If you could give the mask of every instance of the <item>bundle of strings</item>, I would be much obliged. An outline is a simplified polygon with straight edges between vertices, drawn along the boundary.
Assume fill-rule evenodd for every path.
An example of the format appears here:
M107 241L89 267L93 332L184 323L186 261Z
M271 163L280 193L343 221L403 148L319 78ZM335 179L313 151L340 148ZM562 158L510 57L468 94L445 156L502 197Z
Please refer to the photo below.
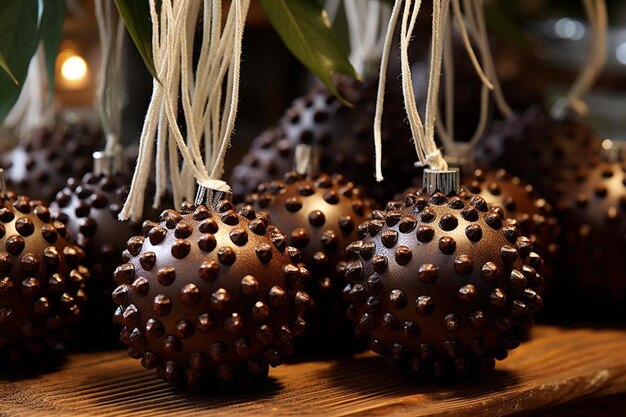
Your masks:
M350 45L350 60L353 66L359 74L369 75L378 68L383 51L386 29L386 25L389 20L391 9L389 5L377 0L343 0L348 26Z
M98 26L102 58L101 63L100 76L97 94L99 114L106 139L106 152L115 152L121 150L120 139L122 114L121 81L121 69L124 28L122 20L118 18L113 0L95 0L95 13Z
M158 206L167 186L168 175L171 179L175 203L179 204L183 198L192 196L197 185L219 191L230 192L229 186L220 179L224 171L224 159L234 127L238 103L242 39L246 16L250 5L250 0L232 0L224 23L221 0L149 0L153 27L152 40L153 55L157 76L153 83L153 92L141 136L138 159L128 198L119 216L121 220L140 219L148 180L153 160L155 164L156 186L154 206ZM196 66L193 57L195 33L200 12L203 23L200 51ZM180 130L178 118L179 99L184 113L185 134Z
M445 125L441 117L437 117L437 126L438 134L448 154L459 157L469 154L476 144L483 136L488 126L489 104L489 92L492 91L494 100L500 112L506 117L510 116L513 112L505 99L495 71L495 67L490 49L484 14L484 0L463 0L463 8L458 0L452 0L452 8L455 22L468 55L476 72L482 83L480 103L480 115L474 134L468 142L456 142L454 130L454 70L452 36L452 30L447 30L446 35L443 60L444 72L445 94L445 106L446 110ZM481 58L480 64L473 50L471 40L477 45ZM481 62L485 69L481 68Z
M391 47L398 18L402 14L400 37L400 52L402 84L405 107L415 145L416 151L420 164L427 165L436 170L447 170L448 166L434 140L435 126L435 120L437 111L443 46L450 0L433 0L433 7L431 50L427 99L425 121L422 122L416 102L408 54L408 48L415 26L422 0L395 0L386 34L381 64L374 127L375 157L376 169L375 173L377 181L383 181L382 168L382 119L387 68Z
M23 86L18 99L11 111L4 120L4 125L13 131L21 139L28 140L34 130L43 127L50 126L54 120L54 107L48 102L51 98L46 93L48 83L45 65L44 48L40 44L36 53L30 61L26 79Z
M589 23L591 31L591 39L588 46L589 52L583 67L572 86L564 98L556 102L552 110L552 115L558 119L565 117L570 110L582 115L586 114L588 110L583 98L591 88L604 67L607 55L607 39L608 17L605 0L582 0Z

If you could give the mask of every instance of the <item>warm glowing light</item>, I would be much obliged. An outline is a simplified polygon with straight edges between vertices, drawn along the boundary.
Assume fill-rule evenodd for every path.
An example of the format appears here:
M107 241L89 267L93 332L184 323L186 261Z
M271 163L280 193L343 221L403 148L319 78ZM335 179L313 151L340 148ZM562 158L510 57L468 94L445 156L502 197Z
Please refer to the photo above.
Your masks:
M61 74L64 79L70 81L74 81L74 82L83 80L87 74L87 64L83 58L77 55L70 55L65 59L61 65Z
M612 149L613 145L613 141L609 139L604 139L602 142L602 147L604 150L608 150Z

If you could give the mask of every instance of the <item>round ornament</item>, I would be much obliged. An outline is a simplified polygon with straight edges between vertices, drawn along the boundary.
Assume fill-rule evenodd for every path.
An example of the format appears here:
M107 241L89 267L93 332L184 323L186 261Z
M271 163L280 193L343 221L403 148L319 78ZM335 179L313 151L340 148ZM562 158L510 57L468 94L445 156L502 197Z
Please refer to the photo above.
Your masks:
M14 364L20 362L30 355L52 350L69 335L70 326L78 321L86 297L83 289L90 272L80 264L84 252L79 248L68 243L66 230L63 224L51 221L49 209L40 202L21 196L13 198L3 195L0 210L0 270L2 274L0 281L0 357Z
M114 321L124 326L119 339L129 346L129 356L139 359L146 369L156 369L157 376L172 384L183 380L192 391L214 381L226 384L267 375L269 366L281 364L282 356L292 352L293 337L302 333L306 327L302 315L311 302L309 296L303 291L301 281L310 275L305 268L294 265L300 255L297 249L287 246L287 237L247 205L237 213L230 202L223 200L210 207L184 202L180 211L166 210L161 214L160 223L145 221L142 227L144 235L130 238L124 257L126 263L117 268L113 276L118 286L113 293L113 300L119 305L114 315Z
M390 202L385 212L375 211L372 220L359 227L362 239L351 244L348 249L353 258L346 268L351 304L347 313L357 324L357 332L369 335L371 349L392 361L406 362L415 373L441 375L450 373L463 374L488 371L495 366L495 360L505 359L507 351L518 346L522 330L532 324L532 314L542 306L542 298L534 291L543 281L538 269L543 260L532 249L531 240L520 234L514 221L504 220L501 210L491 209L483 198L461 191L459 196L448 197L441 193L408 195L403 202Z
M359 83L353 80L342 79L338 87L340 93L353 104L352 108L342 105L333 94L320 85L314 86L306 95L295 100L280 121L278 126L267 130L254 140L249 152L235 168L229 182L232 186L236 201L240 201L246 195L253 192L260 183L271 181L279 175L292 169L294 165L294 154L296 146L301 144L318 146L321 150L320 169L325 172L339 173L356 181L368 190L369 195L379 201L385 201L408 186L414 172L415 154L408 125L401 121L405 119L400 89L391 90L386 94L382 136L385 149L391 150L383 153L384 182L376 182L374 175L374 152L372 122L374 118L377 82Z
M626 166L622 162L591 164L578 172L575 183L569 185L559 203L563 227L562 240L563 251L561 255L559 280L555 280L555 292L559 295L552 300L554 309L561 310L566 307L568 317L601 319L605 322L624 322L626 314Z
M476 168L472 174L463 178L462 182L467 191L484 199L490 207L502 209L504 218L516 220L521 235L529 237L535 251L541 255L544 261L541 274L549 280L553 274L553 264L556 260L559 252L560 223L556 211L534 187L503 169L496 170L485 168Z
M554 190L559 188L562 183L572 181L576 171L591 158L599 157L601 150L601 141L589 124L579 118L568 119L560 121L554 119L545 110L538 108L530 108L526 112L515 115L501 122L495 123L486 137L476 148L477 161L482 165L503 168L532 184L546 195L551 195Z
M371 202L362 198L362 191L340 175L322 174L307 178L293 170L284 175L284 180L277 180L260 184L256 192L246 197L245 202L253 205L256 210L286 234L289 244L299 249L302 256L301 261L311 273L311 279L303 286L313 299L314 307L307 316L307 333L300 339L302 348L306 350L314 349L353 350L356 342L352 336L354 326L345 319L346 302L341 297L346 284L343 271L349 256L344 249L351 242L357 239L357 226L368 219L371 212Z
M56 193L63 187L68 178L72 176L79 178L92 169L92 151L102 144L102 133L91 130L85 125L61 125L54 129L42 129L34 133L33 137L24 141L18 146L3 156L2 162L5 169L8 187L17 193L27 195L32 198L40 199L47 203L51 202L54 198Z

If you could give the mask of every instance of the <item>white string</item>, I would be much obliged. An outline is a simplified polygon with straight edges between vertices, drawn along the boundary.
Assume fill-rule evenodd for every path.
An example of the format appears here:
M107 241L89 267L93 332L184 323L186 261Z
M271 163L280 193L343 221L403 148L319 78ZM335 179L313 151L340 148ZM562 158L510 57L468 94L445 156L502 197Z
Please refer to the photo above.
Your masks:
M495 72L495 68L489 45L488 35L484 18L484 9L482 0L463 0L463 7L465 14L464 20L459 0L452 0L452 7L456 22L463 39L468 55L475 58L469 38L471 37L478 47L482 62L485 67L484 73L477 60L472 59L473 66L482 82L481 90L479 119L474 133L468 142L456 142L453 128L454 108L454 91L453 76L447 72L453 72L452 53L444 50L444 62L446 85L446 126L444 126L440 118L436 119L440 138L445 148L451 155L462 156L470 152L483 136L488 126L489 106L489 90L493 91L494 100L500 111L506 116L510 116L513 112L504 99L500 84ZM448 48L452 48L451 33L449 34Z
M587 107L582 98L586 95L593 85L603 68L606 62L607 52L607 36L608 18L605 0L582 0L589 23L591 31L591 39L589 43L589 52L586 62L569 91L564 98L556 103L552 110L552 114L558 118L562 117L569 108L581 114L587 113Z
M379 64L383 52L384 42L386 32L385 27L385 23L389 21L390 15L390 8L388 4L383 3L378 0L343 0L347 19L350 42L350 60L353 66L358 73L366 75L374 70Z
M106 150L110 152L120 149L121 121L122 117L121 80L121 64L124 28L123 23L116 15L116 10L112 0L95 0L95 12L99 35L101 50L101 60L100 77L97 94L98 98L98 108L103 129L106 139Z
M27 76L17 101L14 106L4 120L4 125L11 130L22 140L26 140L30 138L34 130L52 125L54 121L54 107L52 104L52 98L47 95L48 82L43 45L40 44L29 64Z
M141 138L139 158L128 199L120 215L120 219L140 219L144 193L156 142L155 172L157 188L155 205L167 186L166 176L170 174L174 197L177 203L192 196L194 184L221 191L230 191L229 186L220 179L224 171L224 159L234 128L238 107L239 85L243 33L250 0L233 0L223 23L221 0L204 0L202 4L194 0L163 0L159 17L156 12L156 0L150 0L153 34L153 53L158 79L153 82L153 93ZM203 9L202 41L197 65L193 65L194 38L201 4ZM179 98L185 120L186 131L184 136L178 125Z
M382 181L382 137L381 126L387 65L393 35L399 14L402 13L400 40L400 52L402 83L405 107L415 145L416 153L421 164L428 165L435 170L447 170L447 164L436 144L434 139L435 123L437 110L443 47L449 8L450 0L433 1L431 52L426 110L424 123L423 124L417 108L408 54L408 50L421 4L421 0L404 0L404 6L402 10L403 0L397 0L394 5L387 31L381 69L374 126L375 151L376 159L376 181Z

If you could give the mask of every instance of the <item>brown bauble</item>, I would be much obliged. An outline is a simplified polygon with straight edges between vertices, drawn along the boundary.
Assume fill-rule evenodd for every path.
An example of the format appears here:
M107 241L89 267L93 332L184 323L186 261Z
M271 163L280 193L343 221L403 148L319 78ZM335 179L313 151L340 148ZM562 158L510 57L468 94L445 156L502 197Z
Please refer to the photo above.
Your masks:
M113 293L113 299L119 306L114 315L114 321L123 326L119 339L129 346L129 356L139 359L146 369L156 369L157 376L171 383L183 382L194 391L214 382L229 384L235 381L267 376L269 366L279 365L283 356L293 350L293 337L304 332L305 324L302 315L311 302L309 296L302 289L301 280L308 278L308 270L293 264L299 259L299 251L287 245L287 237L261 217L248 205L236 213L231 202L221 201L213 208L183 203L180 211L167 210L162 213L159 223L144 221L143 236L132 237L124 254L126 263L117 268L113 277L119 286Z
M346 268L346 276L350 283L349 296L352 304L348 310L349 317L357 323L357 331L369 335L371 349L392 361L405 362L415 373L438 375L483 372L494 368L496 359L505 359L508 350L518 346L522 330L532 323L532 315L542 304L541 297L533 290L544 281L538 271L542 260L532 249L531 241L520 234L514 222L503 219L501 210L491 210L483 198L462 192L460 196L450 197L437 193L433 195L408 195L403 202L390 202L385 212L374 211L374 220L365 223L359 228L364 238L348 246L353 258Z
M289 171L283 179L261 184L256 192L246 197L245 202L253 205L258 212L267 216L269 222L279 228L287 235L289 244L299 249L302 256L302 261L311 274L311 278L305 285L305 290L313 298L314 306L307 318L307 333L299 340L298 351L334 352L355 350L364 348L363 344L356 341L352 335L354 326L345 318L346 303L341 297L346 284L343 271L348 257L345 247L357 238L357 226L368 219L372 209L370 201L362 198L363 192L340 175L321 174L311 178L300 175L294 171Z
M357 182L367 189L369 195L379 201L386 201L398 192L409 186L416 159L410 129L406 123L400 87L387 89L382 127L383 131L383 172L386 180L377 183L374 176L374 147L372 123L374 118L377 82L373 81L362 83L353 80L341 79L337 90L353 104L352 108L342 104L333 94L320 85L313 86L306 95L296 99L284 115L277 126L266 131L254 140L248 153L234 169L230 181L237 202L246 195L255 191L259 183L271 181L279 175L292 169L294 165L294 150L298 144L314 145L320 148L320 167L322 171L341 174Z
M503 168L533 185L552 201L551 197L561 184L572 180L576 171L591 158L598 158L602 149L601 140L585 119L578 118L560 121L554 119L545 110L534 107L523 113L514 115L503 121L495 123L483 141L476 148L477 161L484 166Z
M68 125L62 124L53 129L47 128L36 131L31 138L23 140L20 145L3 156L2 163L5 170L7 184L9 188L19 194L23 194L36 199L42 199L46 204L52 201L59 190L63 188L68 178L73 176L78 178L90 171L93 165L92 152L100 146L103 140L100 132L94 131L83 125Z
M49 209L39 201L32 201L22 195L12 200L3 198L0 207L0 270L1 274L0 283L0 361L2 365L22 363L34 354L51 351L69 336L71 326L77 322L81 313L82 305L86 298L83 289L90 272L80 264L84 252L79 248L68 243L65 226L58 222L51 222Z
M504 217L516 220L521 234L528 237L532 242L534 250L541 255L544 262L542 269L542 275L548 280L553 276L554 264L558 256L559 250L560 225L556 210L533 186L502 169L476 168L471 175L462 177L462 184L470 193L481 196L490 206L502 208Z
M592 164L578 172L575 183L569 184L558 206L561 213L563 229L559 279L555 283L553 306L561 316L568 319L585 320L589 319L624 323L626 319L626 166L621 162Z
M77 331L80 335L77 342L92 348L102 349L116 345L120 327L111 322L110 315L115 306L111 299L111 293L115 286L112 278L114 270L122 261L122 253L129 238L141 232L141 223L132 221L120 222L117 217L128 194L128 179L122 175L97 175L88 172L82 179L70 178L63 189L59 191L50 206L52 218L65 224L72 237L72 241L83 249L86 255L84 263L91 273L91 278L86 288L86 292L90 300L83 310L83 318ZM155 220L157 216L146 213L146 217Z

